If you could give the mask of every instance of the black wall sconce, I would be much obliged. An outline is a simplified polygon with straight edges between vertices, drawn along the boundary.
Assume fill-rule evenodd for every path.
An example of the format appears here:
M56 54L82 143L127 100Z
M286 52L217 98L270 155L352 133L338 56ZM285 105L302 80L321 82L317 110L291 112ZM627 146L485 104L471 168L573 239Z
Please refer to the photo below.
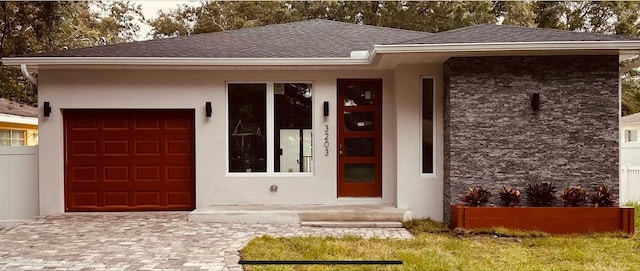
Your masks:
M531 98L531 106L534 111L538 111L540 108L540 97L539 93L534 93Z
M43 111L44 109L44 115L45 117L49 117L51 113L51 109L50 102L44 102Z
M207 102L206 101L205 106L206 117L211 117L212 115L212 106L211 102Z
M329 103L328 101L324 101L323 104L323 116L329 116Z

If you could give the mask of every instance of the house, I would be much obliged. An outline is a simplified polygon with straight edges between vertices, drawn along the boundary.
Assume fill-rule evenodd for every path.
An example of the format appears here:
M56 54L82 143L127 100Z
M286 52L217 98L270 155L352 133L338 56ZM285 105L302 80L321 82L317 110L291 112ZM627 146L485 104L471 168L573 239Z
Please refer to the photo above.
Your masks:
M626 165L640 166L640 138L638 137L640 132L640 113L637 113L625 116L620 118L620 164L623 165L628 164Z
M636 113L630 115L624 116L620 118L620 188L620 202L624 203L631 202L640 202L640 139L637 137L640 130L640 113Z
M0 146L31 146L38 145L38 117L37 108L0 98Z
M552 180L560 187L567 185L609 185L618 194L619 178L618 168L619 64L638 55L639 39L616 36L497 25L478 25L435 34L322 20L307 21L165 39L102 46L2 58L4 65L21 68L39 86L40 159L40 214L85 211L192 210L208 206L267 205L305 205L380 204L411 210L413 216L447 220L450 202L459 202L469 186L480 186L495 192L504 183L522 189L528 180Z

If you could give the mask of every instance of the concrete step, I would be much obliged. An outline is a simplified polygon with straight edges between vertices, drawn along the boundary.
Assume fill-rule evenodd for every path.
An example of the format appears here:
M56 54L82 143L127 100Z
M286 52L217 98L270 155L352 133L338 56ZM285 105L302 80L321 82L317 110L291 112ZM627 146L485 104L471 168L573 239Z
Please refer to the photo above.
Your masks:
M335 221L303 221L300 226L307 227L316 227L339 228L402 228L403 226L401 222L379 221L347 221L343 222Z
M364 205L253 205L231 206L209 206L198 208L189 214L189 221L202 222L242 223L289 224L300 224L304 222L367 222L373 225L383 225L382 222L394 222L398 223L411 219L411 212L407 210L381 205Z

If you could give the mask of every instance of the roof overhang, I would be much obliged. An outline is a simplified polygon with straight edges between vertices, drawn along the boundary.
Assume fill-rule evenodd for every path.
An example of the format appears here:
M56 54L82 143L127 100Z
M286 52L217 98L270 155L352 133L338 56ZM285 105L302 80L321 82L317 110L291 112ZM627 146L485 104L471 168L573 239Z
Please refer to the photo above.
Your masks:
M554 55L573 52L582 52L591 51L591 54L601 52L604 54L610 54L614 50L619 56L620 62L632 59L640 55L640 40L638 41L572 41L550 42L517 42L495 43L462 43L440 44L415 44L393 45L375 45L369 58L371 63L375 63L381 57L378 55L393 54L422 53L436 53L445 54L447 58L458 56L474 56L491 55L495 56L504 55L526 55L535 52L535 55L547 54Z
M621 62L636 58L640 53L640 41L623 40L625 41L573 41L551 42L523 42L424 44L376 45L368 52L354 51L349 57L335 58L184 58L162 57L7 57L2 59L3 65L14 66L27 65L31 71L36 72L39 67L104 66L142 66L223 67L293 66L338 66L374 66L378 64L383 56L421 54L438 56L430 58L431 63L441 63L452 57L463 56L482 56L486 55L497 56L528 55L546 55L575 54L579 52L590 52L590 54L617 54Z
M37 126L38 124L38 118L36 117L31 117L21 116L9 114L0 113L0 122L9 123L19 124L28 125L33 125Z

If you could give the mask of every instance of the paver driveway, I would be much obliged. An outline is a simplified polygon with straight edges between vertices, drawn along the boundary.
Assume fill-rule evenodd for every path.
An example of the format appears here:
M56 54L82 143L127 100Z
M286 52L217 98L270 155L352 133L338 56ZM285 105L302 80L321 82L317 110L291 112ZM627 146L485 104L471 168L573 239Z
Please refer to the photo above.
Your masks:
M411 238L410 234L404 229L330 228L311 228L294 225L257 225L187 222L188 212L157 212L155 213L120 213L68 214L39 217L33 222L8 229L0 230L0 269L5 270L25 269L30 270L44 269L53 270L212 270L243 270L238 263L238 252L251 238L265 234L276 236L303 236L316 235L331 236L354 235L366 237Z

